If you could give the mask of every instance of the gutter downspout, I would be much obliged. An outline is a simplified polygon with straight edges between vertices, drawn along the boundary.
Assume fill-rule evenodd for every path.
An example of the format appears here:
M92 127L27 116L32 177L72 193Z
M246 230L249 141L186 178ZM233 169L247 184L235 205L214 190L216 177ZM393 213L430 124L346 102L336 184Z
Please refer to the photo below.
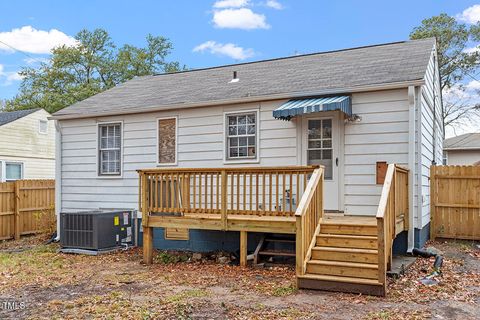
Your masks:
M58 120L55 120L55 126L56 130L55 139L55 210L57 222L57 235L55 241L60 241L60 215L62 208L62 201L61 197L62 195L61 191L62 187L62 178L61 174L62 170L62 139L61 126Z
M415 196L415 188L416 180L415 182L416 170L415 162L416 156L416 148L415 144L416 132L415 120L416 112L416 105L415 86L409 86L408 89L409 115L409 127L408 156L409 180L409 221L408 240L408 244L407 251L410 252L414 249L414 228L415 214L416 214L414 198Z

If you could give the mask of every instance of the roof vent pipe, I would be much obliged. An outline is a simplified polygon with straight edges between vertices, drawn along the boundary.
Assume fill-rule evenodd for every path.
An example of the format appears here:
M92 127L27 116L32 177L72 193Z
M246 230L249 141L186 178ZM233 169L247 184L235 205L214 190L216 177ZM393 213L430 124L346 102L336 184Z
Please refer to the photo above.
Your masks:
M231 81L230 82L230 83L234 83L239 81L239 78L237 76L237 71L233 71L233 77Z

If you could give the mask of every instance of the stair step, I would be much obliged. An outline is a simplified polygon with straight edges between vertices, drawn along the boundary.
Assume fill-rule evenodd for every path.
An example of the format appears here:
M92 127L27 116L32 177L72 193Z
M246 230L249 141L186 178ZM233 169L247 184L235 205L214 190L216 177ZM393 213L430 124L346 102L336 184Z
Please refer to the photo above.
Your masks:
M322 222L320 229L322 233L329 234L353 235L358 235L377 236L377 226L375 225L358 224L348 223L323 222Z
M299 288L343 292L358 293L370 295L385 296L385 287L376 280L374 279L368 279L337 276L326 275L307 274L298 276L297 282Z
M317 237L316 246L333 247L355 248L368 249L377 249L378 247L377 237L375 236L346 235L330 234L326 234L322 232Z
M273 242L290 243L295 243L295 239L281 239L271 238L267 238L266 237L265 242Z
M290 251L274 250L264 250L258 252L259 255L270 256L283 256L294 257L296 256L295 252Z
M378 265L374 264L370 264L354 262L328 261L329 260L311 260L307 262L307 273L321 275L326 275L341 276L358 278L377 279L378 277Z
M307 273L307 274L299 276L297 276L298 278L314 280L332 281L346 283L364 284L371 285L376 285L380 286L383 285L377 281L379 280L373 279L359 278L349 277L339 276L325 275L311 274Z
M311 259L320 260L340 261L349 262L372 263L378 263L378 251L373 249L344 248L340 247L317 247L313 247Z

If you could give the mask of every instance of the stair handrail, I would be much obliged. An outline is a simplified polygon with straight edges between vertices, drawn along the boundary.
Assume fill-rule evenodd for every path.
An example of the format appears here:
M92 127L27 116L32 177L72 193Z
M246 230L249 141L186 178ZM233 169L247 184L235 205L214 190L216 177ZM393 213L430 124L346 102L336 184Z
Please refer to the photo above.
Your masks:
M392 258L392 252L393 242L396 236L396 221L397 217L402 215L408 219L408 174L408 169L399 166L395 164L389 164L387 170L378 207L376 216L377 222L378 260L378 281L386 288L386 272L391 268ZM404 180L397 180L399 174L407 176ZM398 211L399 208L405 209L405 212Z
M305 275L306 270L306 265L311 256L311 252L316 242L316 236L319 232L320 220L323 216L323 195L324 173L324 167L322 166L313 171L313 173L309 180L304 193L297 208L295 213L296 221L296 270L297 276Z

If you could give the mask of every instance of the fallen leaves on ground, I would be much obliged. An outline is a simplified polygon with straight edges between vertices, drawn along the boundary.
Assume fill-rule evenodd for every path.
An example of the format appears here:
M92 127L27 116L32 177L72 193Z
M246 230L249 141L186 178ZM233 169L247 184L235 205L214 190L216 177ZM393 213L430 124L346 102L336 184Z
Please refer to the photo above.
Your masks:
M26 300L29 306L19 318L51 318L74 319L81 315L88 318L169 319L209 318L216 319L310 319L314 318L363 319L423 319L432 317L442 302L474 305L479 302L480 285L478 248L466 249L457 245L437 244L446 255L439 284L434 286L422 285L417 281L431 271L433 263L431 259L418 259L404 277L390 282L386 298L352 294L297 290L295 284L295 271L293 266L276 266L268 268L243 268L238 266L217 263L213 260L192 261L186 253L159 252L155 264L148 266L141 263L142 255L140 248L97 256L87 256L57 253L58 245L54 244L44 245L46 238L32 238L18 242L0 243L0 296Z

